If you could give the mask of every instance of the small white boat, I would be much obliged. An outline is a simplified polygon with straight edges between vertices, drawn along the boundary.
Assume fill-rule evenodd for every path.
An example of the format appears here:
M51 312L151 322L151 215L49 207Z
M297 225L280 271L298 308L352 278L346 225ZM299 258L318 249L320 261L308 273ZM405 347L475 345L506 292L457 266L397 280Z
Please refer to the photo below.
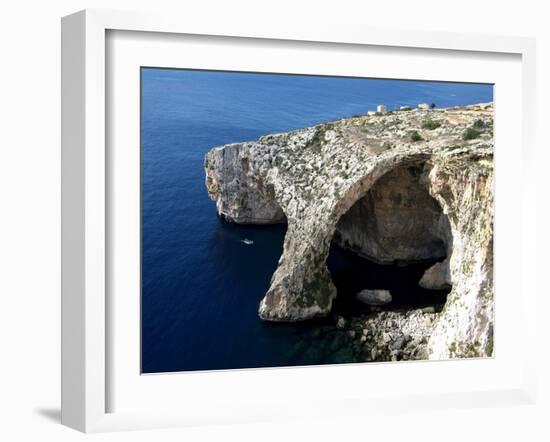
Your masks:
M247 238L243 239L240 241L247 245L250 245L254 243L255 242Z

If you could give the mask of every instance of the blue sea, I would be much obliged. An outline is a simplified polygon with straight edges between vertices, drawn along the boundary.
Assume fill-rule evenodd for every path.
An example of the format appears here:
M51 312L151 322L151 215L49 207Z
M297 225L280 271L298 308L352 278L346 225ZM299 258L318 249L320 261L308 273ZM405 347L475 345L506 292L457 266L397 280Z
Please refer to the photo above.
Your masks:
M257 314L258 304L266 291L282 250L285 226L242 226L226 223L217 217L214 202L209 199L204 183L204 155L210 148L228 143L253 140L264 134L287 131L374 110L378 104L384 104L390 109L405 105L413 107L422 102L433 103L441 107L493 101L492 85L349 78L142 68L141 77L142 219L142 373L322 364L353 361L349 349L336 347L330 337L333 329L328 320L297 324L274 324L261 321ZM351 280L344 272L357 271L346 264L346 251L334 251L328 264L347 281ZM366 279L384 278L383 271L374 269ZM423 269L413 270L414 278L421 276ZM250 246L241 241L245 238L254 240Z

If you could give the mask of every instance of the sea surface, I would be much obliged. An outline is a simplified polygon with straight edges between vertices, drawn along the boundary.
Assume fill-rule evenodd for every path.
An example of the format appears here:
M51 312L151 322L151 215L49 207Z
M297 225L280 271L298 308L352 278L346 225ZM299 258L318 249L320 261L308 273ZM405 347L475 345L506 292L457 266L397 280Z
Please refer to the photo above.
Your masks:
M282 250L285 226L242 226L226 223L217 217L214 202L209 199L204 183L204 155L210 148L228 143L253 140L264 134L282 132L314 125L321 122L365 113L384 103L389 109L405 105L414 107L421 102L433 103L441 107L493 101L492 85L243 73L141 68L142 227L142 373L303 365L342 362L353 362L345 349L337 351L321 338L320 330L330 330L329 319L299 324L276 324L263 322L257 315L258 304L266 291ZM328 262L341 297L337 306L344 314L357 307L353 300L354 291L373 281L391 287L398 292L415 286L425 267L390 269L359 262L346 251L333 247ZM254 244L245 244L242 239L250 239Z

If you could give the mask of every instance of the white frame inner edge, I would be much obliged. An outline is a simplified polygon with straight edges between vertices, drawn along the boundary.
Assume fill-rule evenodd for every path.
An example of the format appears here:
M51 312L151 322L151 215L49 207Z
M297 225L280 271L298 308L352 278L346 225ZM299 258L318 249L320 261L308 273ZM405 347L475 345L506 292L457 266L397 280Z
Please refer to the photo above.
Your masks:
M82 431L101 431L332 415L378 412L527 403L534 401L536 361L533 345L536 325L527 319L527 307L536 303L535 273L527 257L535 255L534 112L535 92L534 43L531 39L338 27L318 29L313 25L300 27L245 23L215 23L193 18L175 18L106 11L83 11L62 19L62 34L62 423ZM117 231L118 190L131 192L136 182L131 167L119 168L120 159L139 150L139 144L134 144L136 116L139 133L139 108L130 105L140 98L135 95L136 65L286 72L443 80L452 80L448 70L455 68L455 80L496 83L496 190L495 256L496 315L495 359L481 360L393 364L361 364L283 369L265 369L139 376L139 359L135 361L135 310L139 304L123 317L124 327L117 315L117 307L130 305L132 290L120 298L115 287L133 283L116 267L116 278L106 270L110 252L115 263L119 244L129 247L120 253L139 250L139 245ZM434 385L423 392L398 381L393 389L358 388L356 381L363 375L366 383L370 374L402 379L417 375L425 378L451 376L452 383ZM221 47L232 55L217 63L196 59L194 66L173 56L185 44L191 55ZM378 57L385 64L362 66L358 63L328 63L321 67L323 52L350 61L350 56L368 52L370 61ZM271 57L243 60L251 46L270 51ZM335 378L335 370L346 370L345 380L333 387L326 379ZM277 64L277 52L296 55L285 65ZM521 333L506 323L513 307ZM521 273L512 277L512 260L521 257ZM118 87L117 74L129 75L126 87ZM125 122L117 116L121 108L129 111ZM520 183L511 173L521 164ZM397 58L407 56L407 67L400 66ZM118 339L126 341L129 352L122 351ZM118 37L107 45L108 30ZM117 123L106 133L106 120ZM105 81L107 68L114 86ZM138 390L148 402L139 401ZM129 213L136 213L130 201ZM143 49L136 54L136 44ZM150 31L140 33L118 31Z

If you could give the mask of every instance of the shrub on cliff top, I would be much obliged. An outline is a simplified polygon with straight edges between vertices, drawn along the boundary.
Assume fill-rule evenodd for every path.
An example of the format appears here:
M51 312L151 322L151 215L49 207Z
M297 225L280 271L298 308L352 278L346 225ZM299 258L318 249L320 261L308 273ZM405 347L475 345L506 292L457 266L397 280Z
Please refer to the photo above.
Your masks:
M319 125L316 130L313 136L306 145L305 147L311 149L315 153L320 153L321 149L325 142L325 135L327 128L323 125Z
M413 131L410 136L411 141L413 142L417 142L423 140L423 139L417 131Z
M486 123L481 119L478 119L474 122L473 127L473 128L478 129L484 129L486 127Z
M427 120L423 122L422 127L423 129L432 130L439 128L441 125L441 123L437 121L431 120Z
M470 140L474 139L479 138L479 137L481 133L479 130L472 128L468 128L464 131L463 136L463 140Z

